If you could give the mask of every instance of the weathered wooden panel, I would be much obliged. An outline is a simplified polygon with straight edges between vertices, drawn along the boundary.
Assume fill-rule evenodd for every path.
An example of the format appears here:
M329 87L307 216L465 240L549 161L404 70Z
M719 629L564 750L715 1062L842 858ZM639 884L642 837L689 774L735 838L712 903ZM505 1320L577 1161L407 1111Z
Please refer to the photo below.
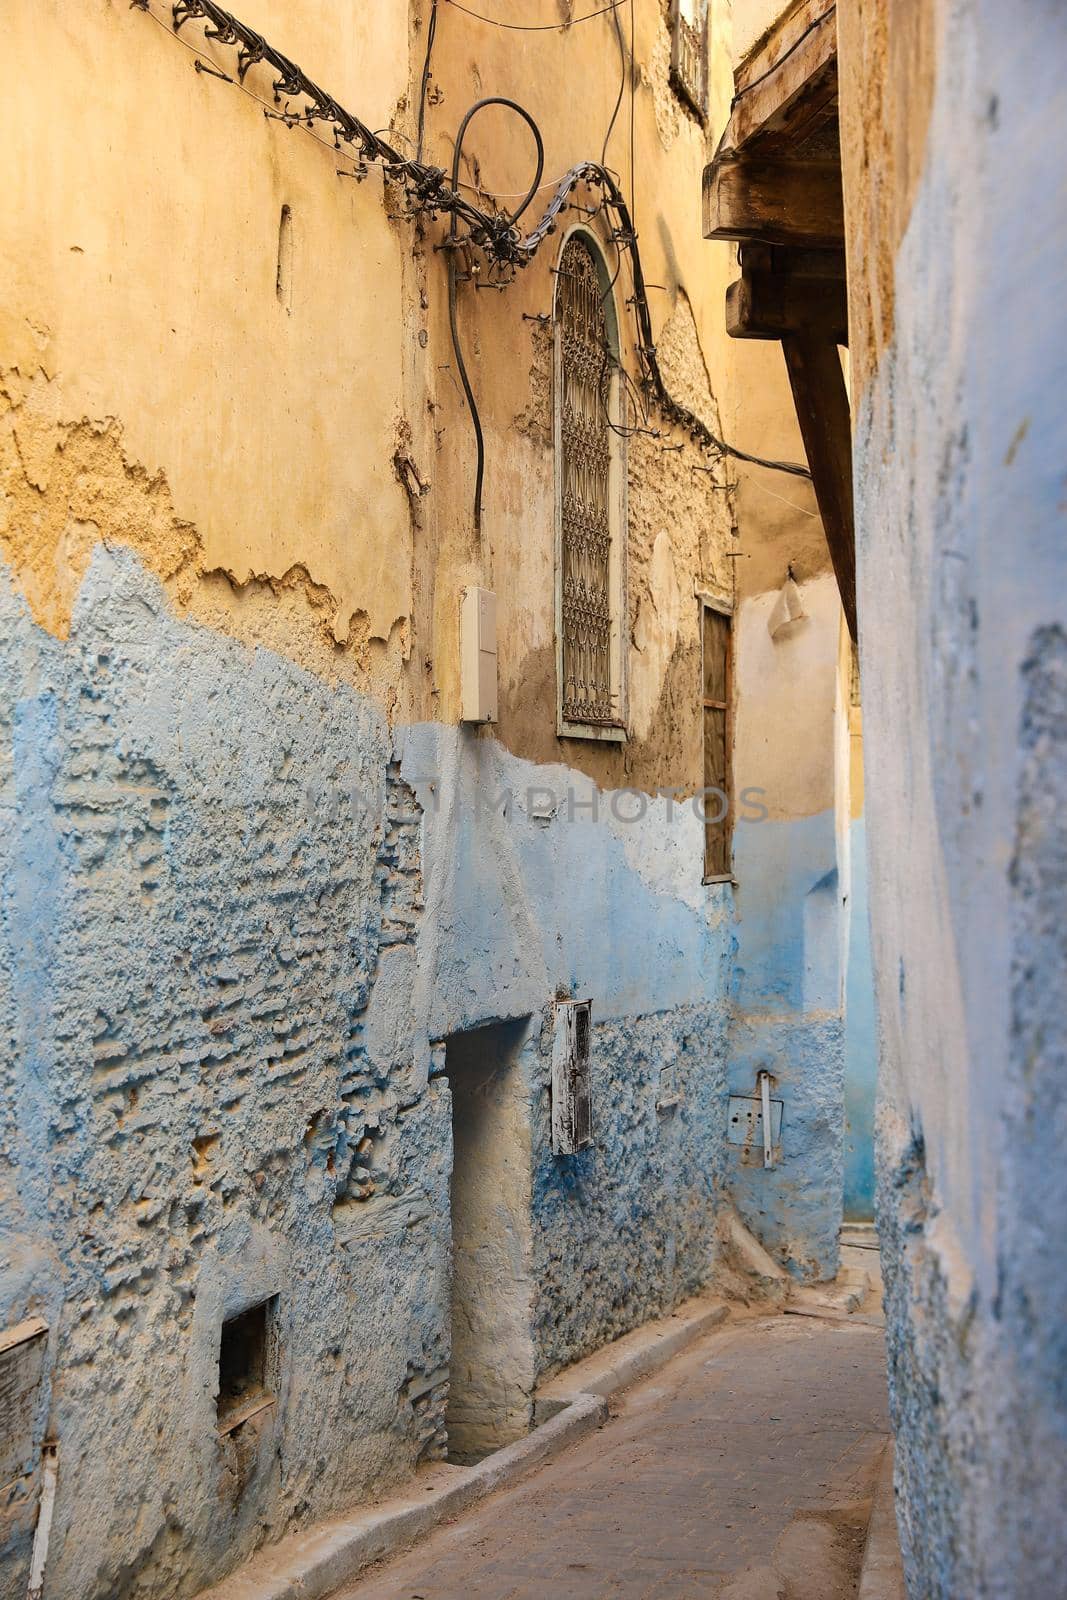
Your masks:
M0 1486L31 1473L35 1465L34 1428L37 1393L43 1374L47 1340L47 1325L41 1318L32 1318L0 1333Z
M839 352L835 343L790 333L783 338L783 350L822 521L850 634L857 639L855 556L850 407Z
M760 241L816 249L841 249L845 238L840 163L822 161L805 163L721 155L704 172L704 231L706 238Z
M847 344L847 297L844 277L806 278L787 273L750 272L743 268L742 278L728 286L726 301L726 326L731 337L750 339L777 339L788 333L799 333L824 339L837 344Z
M558 1154L573 1154L590 1145L592 1140L590 1061L591 1005L589 1001L561 1001L556 1004L552 1067L552 1129L553 1151Z

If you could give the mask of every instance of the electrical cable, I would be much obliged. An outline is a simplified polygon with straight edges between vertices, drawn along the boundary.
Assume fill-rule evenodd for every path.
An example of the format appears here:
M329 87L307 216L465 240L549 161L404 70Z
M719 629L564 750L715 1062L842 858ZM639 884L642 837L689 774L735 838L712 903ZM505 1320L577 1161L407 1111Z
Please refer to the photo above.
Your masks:
M795 52L809 35L824 24L836 11L836 3L829 6L823 14L815 18L782 54L768 69L735 93L730 106L736 105L738 101L757 87L776 72L781 65Z
M445 0L454 8L480 21L511 31L533 32L564 31L577 24L618 9L627 0L617 0L596 10L571 19L552 24L531 25L505 22L473 10L455 0Z
M457 179L458 188L466 189L473 193L487 199L496 201L521 198L528 194L529 190L507 192L487 189L483 185L471 183L462 179ZM567 174L562 174L550 180L544 180L538 187L537 192L557 188Z
M162 29L170 38L174 39L196 58L194 65L198 71L209 72L235 87L244 95L262 108L266 117L284 121L291 127L297 127L315 142L336 156L351 161L355 160L336 143L331 145L315 134L310 124L298 117L287 118L274 111L262 97L254 93L241 78L236 80L218 72L207 53L199 49L177 31L174 25L166 23L151 10L147 0L130 0L131 9L140 10ZM357 167L351 172L343 172L338 168L339 175L361 178L364 173ZM394 130L377 130L381 133Z
M420 163L423 159L425 127L425 119L432 54L436 33L438 17L438 0L432 0L432 6L427 28L427 40L420 87L420 96L417 123L416 158Z
M627 63L625 41L618 12L618 5L611 8L611 15L616 34L620 55L620 77L618 93L604 138L601 155L601 167L606 164L608 146L622 102L625 90Z
M454 211L450 218L448 245L448 299L450 334L461 382L470 413L476 444L476 467L473 503L473 521L475 534L480 535L485 453L483 432L479 413L466 365L458 328L456 255L459 244L457 218ZM465 114L458 128L454 145L451 178L453 191L457 191L463 143L470 123L478 113L492 105L499 105L516 113L524 120L533 134L536 150L536 170L534 180L522 198L517 209L507 217L507 226L512 229L531 203L538 190L543 173L544 149L542 137L534 119L522 106L507 97L491 96L475 102Z
M446 244L450 265L450 317L455 351L475 427L478 450L475 521L480 525L481 486L484 469L484 441L458 338L455 313L455 254L462 243L480 251L497 273L525 268L555 229L557 220L580 183L601 190L600 209L615 213L611 241L626 248L631 266L638 355L643 371L642 385L667 420L688 432L692 441L712 452L810 480L811 472L802 465L755 456L723 441L692 410L673 399L665 383L655 347L643 270L632 218L634 190L634 86L633 82L634 8L631 0L631 203L628 207L620 183L604 163L580 162L562 176L539 221L523 236L516 225L540 188L544 160L543 141L533 117L515 101L499 96L476 102L462 120L453 159L451 188L442 169L403 155L319 87L301 68L214 0L174 0L170 30L217 76L223 76L208 56L180 37L180 29L193 18L206 23L206 38L237 50L237 80L227 79L264 108L264 114L305 130L323 145L313 129L316 119L332 127L335 154L357 159L341 149L341 140L358 148L358 164L351 176L363 177L368 160L381 163L387 179L405 186L411 215L449 216L449 232ZM536 177L515 211L493 214L465 199L460 192L458 169L463 135L476 112L494 102L513 110L529 125L537 147ZM309 101L297 112L273 111L244 84L250 68L265 63L278 74L273 85L277 105L284 95ZM131 8L148 14L160 27L168 28L151 10L150 0L131 0ZM467 230L460 239L459 223Z
M630 183L630 213L631 227L634 237L634 248L636 252L635 147L635 19L634 0L630 0L630 59L629 63L630 85L630 127L629 131Z

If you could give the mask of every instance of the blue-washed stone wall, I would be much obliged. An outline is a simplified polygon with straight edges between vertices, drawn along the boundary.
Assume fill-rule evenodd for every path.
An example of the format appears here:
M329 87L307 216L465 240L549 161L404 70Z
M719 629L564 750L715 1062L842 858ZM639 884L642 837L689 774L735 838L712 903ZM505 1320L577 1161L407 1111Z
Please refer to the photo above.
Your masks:
M249 650L170 616L157 585L130 556L98 549L66 642L41 634L5 587L2 600L3 888L0 950L5 1044L0 1099L4 1156L0 1309L5 1326L37 1313L49 1322L47 1372L21 1474L0 1567L0 1594L23 1593L38 1449L45 1422L60 1444L60 1485L49 1562L50 1594L109 1597L184 1593L287 1525L406 1475L421 1455L439 1450L447 1335L449 1129L446 1098L409 1056L400 1072L366 1038L388 956L413 945L420 918L419 808L391 762L389 732L358 695L328 688L270 652ZM274 1405L228 1439L215 1431L221 1320L276 1295ZM350 773L354 763L363 800L358 813L346 796L324 813L306 778ZM421 1207L405 1226L366 1231L388 1196L412 1193Z
M1067 12L1046 3L1006 13L991 0L959 0L932 24L931 107L891 281L894 327L856 408L854 458L871 914L880 1042L877 1212L886 1287L891 1410L896 1436L897 1505L907 1585L913 1600L1063 1600L1067 1593L1063 1506L1067 1503L1067 759L1067 409L1067 302L1062 291L1067 225L1059 141L1044 134L1063 125ZM886 93L892 110L912 103L915 36L905 20Z
M783 1102L781 1136L773 1169L764 1169L762 1143L748 1150L733 1144L726 1145L727 1183L742 1220L795 1276L808 1280L832 1279L837 1269L844 1175L845 1026L842 989L842 913L834 814L828 811L802 818L737 824L734 851L739 919L729 1050L729 1093L755 1097L760 1070L773 1074L772 1097Z
M443 1450L450 1341L450 1102L442 1040L491 1021L528 1018L530 1216L524 1218L535 1370L545 1373L673 1303L710 1277L725 1120L725 1021L733 940L728 886L702 887L700 822L663 802L581 809L592 788L570 771L518 762L485 733L426 724L392 733L367 699L175 616L133 554L98 546L64 641L42 633L8 587L0 600L2 1147L0 1178L0 1327L40 1315L48 1324L47 1353L7 1510L0 1573L3 1600L24 1593L42 1438L56 1436L61 1462L48 1583L65 1600L178 1600L285 1531L385 1488ZM551 1004L559 993L593 998L596 1149L578 1158L554 1158L547 1133ZM269 1404L232 1433L219 1434L216 1411L222 1321L270 1299Z
M714 1233L724 1170L727 1021L734 945L731 886L701 884L702 827L692 809L628 792L605 794L569 768L539 766L517 759L480 731L427 725L404 731L402 772L425 801L427 908L420 981L427 985L426 1026L440 1037L485 1021L529 1017L530 1043L522 1058L532 1107L530 1276L536 1371L543 1376L674 1304L709 1280L714 1264ZM558 995L592 999L593 1148L576 1156L553 1156L550 1135L551 1000Z
M850 822L851 885L849 923L850 932L846 980L844 1091L845 1134L844 1157L844 1217L851 1221L871 1221L874 1213L874 1128L877 1085L878 1047L869 916L866 829L862 815Z
M730 1193L746 1226L799 1279L819 1281L835 1275L842 1204L843 1163L842 1106L844 1095L844 1022L842 1016L806 1017L737 1016L730 1031L730 1093L754 1095L757 1071L768 1070L773 1074L772 1098L783 1101L781 1135L773 1169L764 1170L762 1143L755 1143L747 1154L735 1144L726 1147Z
M723 1007L706 1005L603 1022L592 1031L594 1147L575 1156L553 1157L550 1146L547 1048L539 1058L540 1112L535 1128L533 1280L535 1348L539 1372L547 1373L580 1358L596 1346L661 1313L707 1284L713 1264L712 1231L722 1195L724 1176L722 1135L725 1093L726 1027Z

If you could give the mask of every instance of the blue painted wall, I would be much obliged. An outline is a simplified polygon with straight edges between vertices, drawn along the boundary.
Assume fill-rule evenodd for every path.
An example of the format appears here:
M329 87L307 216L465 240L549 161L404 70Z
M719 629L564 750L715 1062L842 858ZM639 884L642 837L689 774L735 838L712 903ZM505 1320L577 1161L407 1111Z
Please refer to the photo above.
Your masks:
M896 1504L909 1594L929 1600L1062 1600L1067 1594L1067 942L1067 406L1067 307L1063 143L1067 9L1055 3L1006 8L991 0L894 9L891 59L861 49L859 7L842 7L842 127L853 126L854 165L846 164L846 215L862 215L871 169L887 175L887 201L850 254L850 302L859 323L852 351L880 351L875 371L853 370L858 602L861 630L872 920L880 1045L877 1212L885 1286L890 1407L895 1433ZM921 130L912 171L893 164L901 128ZM915 61L926 62L929 100L917 91ZM869 312L863 272L878 289Z
M159 586L131 554L97 548L65 642L43 633L5 583L0 593L0 1016L5 1044L0 1069L0 1327L37 1314L49 1325L45 1370L0 1545L0 1593L24 1592L40 1445L45 1426L58 1438L62 1463L49 1566L49 1592L76 1600L124 1593L129 1572L150 1568L160 1593L188 1593L292 1521L399 1479L440 1446L440 1407L448 1359L448 1104L409 1049L394 1064L379 1017L402 998L421 920L420 811L391 758L390 733L374 707L347 689L333 689L268 651L254 651L171 616ZM227 1439L215 1429L222 1320L274 1295L280 1361L270 1380L277 1405ZM323 806L311 775L358 775L364 805ZM322 1430L349 1441L322 1471ZM407 1226L380 1209L391 1197L408 1197Z
M874 1214L874 1127L877 1080L878 1053L867 885L868 881L865 821L861 815L850 823L851 879L849 950L846 983L845 1063L845 1140L844 1215L847 1220L870 1221Z
M781 1142L773 1170L763 1170L762 1149L746 1154L736 1146L727 1146L728 1186L743 1221L796 1277L819 1280L835 1276L843 1185L844 1023L841 1006L840 902L834 813L828 811L795 820L737 824L734 847L738 914L734 1001L729 1050L729 1087L732 1094L754 1095L760 1069L774 1074L773 1096L784 1101Z
M650 800L640 822L622 821L635 810L631 794L613 815L611 797L568 768L535 765L510 755L489 734L426 724L404 730L402 772L429 802L425 813L426 917L419 982L426 984L427 1030L440 1037L494 1018L532 1017L532 1045L524 1055L533 1118L531 1274L536 1366L541 1373L556 1369L695 1291L713 1270L717 1200L723 1185L727 1024L733 946L731 886L701 884L702 828L691 809ZM593 999L593 1148L574 1157L551 1153L549 1081L551 1000L557 993Z
M640 824L566 808L568 787L589 798L588 780L511 758L489 734L431 724L394 732L367 699L174 615L132 552L97 546L65 641L42 632L10 589L0 591L0 1019L6 1044L0 1078L0 1127L7 1164L0 1176L0 1327L39 1313L49 1324L47 1358L13 1512L0 1551L0 1593L24 1591L40 1443L47 1425L63 1453L49 1581L65 1600L109 1600L141 1568L169 1595L192 1593L263 1540L387 1486L442 1449L450 1338L450 1103L441 1042L449 1033L505 1018L528 1019L523 1059L530 1099L528 1257L533 1367L544 1373L675 1303L712 1274L725 1125L725 1036L733 944L729 886L700 885L702 828L689 809L653 803ZM575 1158L551 1155L548 1118L552 999L560 992L593 998L594 1149ZM215 1405L222 1320L276 1295L276 1405L235 1436L218 1436ZM563 804L547 811L528 792L549 787Z

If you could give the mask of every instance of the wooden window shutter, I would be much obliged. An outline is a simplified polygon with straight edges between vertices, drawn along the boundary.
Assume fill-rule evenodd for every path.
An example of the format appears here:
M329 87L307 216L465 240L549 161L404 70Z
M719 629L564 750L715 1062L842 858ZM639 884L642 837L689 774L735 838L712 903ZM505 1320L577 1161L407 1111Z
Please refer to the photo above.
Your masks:
M705 859L704 874L706 879L730 877L732 867L732 810L730 727L731 658L731 617L709 605L703 605L703 681L702 688L704 760Z
M686 101L702 122L706 120L708 105L708 0L671 0L671 29L672 39L670 77L675 92Z
M591 1001L556 1001L552 1063L551 1096L552 1144L555 1154L573 1154L592 1144L590 1059Z

